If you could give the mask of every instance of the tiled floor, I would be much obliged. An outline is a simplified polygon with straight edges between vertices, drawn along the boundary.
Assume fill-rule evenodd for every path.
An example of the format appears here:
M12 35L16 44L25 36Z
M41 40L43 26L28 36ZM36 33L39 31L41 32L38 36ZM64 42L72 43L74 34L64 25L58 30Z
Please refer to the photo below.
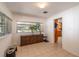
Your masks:
M18 51L16 52L16 56L19 57L73 57L75 56L71 54L64 50L60 47L58 45L49 43L41 42L42 43L38 43L30 45L22 46L23 47L19 46L18 47Z

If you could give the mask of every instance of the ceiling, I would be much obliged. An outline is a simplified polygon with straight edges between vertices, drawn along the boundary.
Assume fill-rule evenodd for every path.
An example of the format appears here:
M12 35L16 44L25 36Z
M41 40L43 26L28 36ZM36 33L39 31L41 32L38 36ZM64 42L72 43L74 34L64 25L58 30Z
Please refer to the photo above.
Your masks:
M32 16L42 17L43 18L47 18L55 14L63 11L70 8L75 6L79 4L78 2L47 2L47 6L44 8L40 8L36 5L40 2L7 2L5 3L10 10L15 13L24 14ZM44 14L43 11L48 11L48 13Z

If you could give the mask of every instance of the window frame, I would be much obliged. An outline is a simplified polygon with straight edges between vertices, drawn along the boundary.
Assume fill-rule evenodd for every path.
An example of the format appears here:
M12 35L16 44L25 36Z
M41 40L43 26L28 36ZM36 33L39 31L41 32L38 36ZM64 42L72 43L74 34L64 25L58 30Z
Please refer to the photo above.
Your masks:
M24 21L17 21L16 24L16 32L19 33L33 33L31 31L29 32L18 32L18 26L17 22L23 22L27 24L28 23L30 23L30 26L36 23L40 23L40 27L42 23L38 22L34 22ZM41 32L39 31L41 30L37 31L37 32ZM35 31L34 33L36 33Z
M1 33L0 31L0 37L4 36L11 33L12 32L12 21L8 16L1 12L0 13L0 22L1 20L0 25L1 31L4 30L2 34ZM10 26L11 28L9 28ZM2 22L3 21L5 22ZM2 26L2 24L3 24L3 25ZM2 27L3 27L3 28L2 29Z

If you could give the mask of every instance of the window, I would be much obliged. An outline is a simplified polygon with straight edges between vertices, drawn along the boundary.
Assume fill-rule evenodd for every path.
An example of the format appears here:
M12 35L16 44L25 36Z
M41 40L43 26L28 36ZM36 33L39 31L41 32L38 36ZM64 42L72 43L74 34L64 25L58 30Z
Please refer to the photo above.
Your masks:
M9 17L8 17L4 14L0 12L0 37L5 35L11 33L11 21Z
M17 32L32 32L32 30L30 29L33 25L35 28L38 22L17 22ZM33 32L39 32L40 31L39 27L38 29L33 30ZM40 24L40 23L39 22L39 24Z

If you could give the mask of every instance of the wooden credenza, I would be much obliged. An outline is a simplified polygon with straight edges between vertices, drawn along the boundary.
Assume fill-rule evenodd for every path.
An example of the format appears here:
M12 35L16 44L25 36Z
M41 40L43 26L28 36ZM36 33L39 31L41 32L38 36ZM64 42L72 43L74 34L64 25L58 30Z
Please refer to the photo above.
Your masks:
M21 44L21 46L26 45L32 44L36 43L43 42L43 35L42 34L40 35L29 35L21 36L20 46Z

